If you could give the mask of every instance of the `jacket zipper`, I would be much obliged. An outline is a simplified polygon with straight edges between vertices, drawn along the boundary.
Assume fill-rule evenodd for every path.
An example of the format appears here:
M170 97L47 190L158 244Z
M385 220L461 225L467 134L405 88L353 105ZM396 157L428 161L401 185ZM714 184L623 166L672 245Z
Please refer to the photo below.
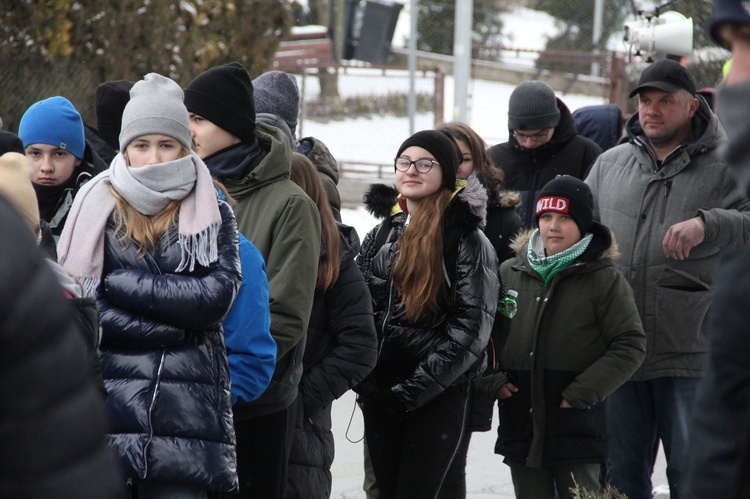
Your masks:
M149 406L148 415L148 438L146 443L143 448L143 459L144 467L142 479L146 478L148 474L147 450L153 438L153 430L152 417L158 395L161 376L162 376L166 352L166 346L162 351L161 355L153 392Z

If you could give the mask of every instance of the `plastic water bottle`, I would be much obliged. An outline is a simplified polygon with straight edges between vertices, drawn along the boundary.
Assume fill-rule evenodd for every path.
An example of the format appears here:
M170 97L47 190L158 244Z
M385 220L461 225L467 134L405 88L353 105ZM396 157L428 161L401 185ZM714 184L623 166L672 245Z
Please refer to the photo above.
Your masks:
M498 306L498 311L511 320L517 312L518 307L517 300L518 292L514 290L508 290L506 295L499 301Z

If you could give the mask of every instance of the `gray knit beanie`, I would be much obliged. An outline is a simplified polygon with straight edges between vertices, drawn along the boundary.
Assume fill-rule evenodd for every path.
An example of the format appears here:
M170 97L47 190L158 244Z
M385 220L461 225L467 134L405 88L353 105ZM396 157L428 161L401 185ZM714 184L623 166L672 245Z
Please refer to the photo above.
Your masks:
M137 137L149 134L160 134L174 138L189 150L191 150L192 142L188 112L183 102L183 92L180 86L172 80L156 73L149 73L142 80L135 83L130 91L130 99L123 112L121 132L119 138L120 150L124 151L129 143Z
M557 104L557 100L553 89L543 82L539 81L528 81L520 84L513 90L509 101L508 124L509 130L538 130L554 128L559 124L561 114Z
M274 70L263 74L253 80L256 113L265 113L277 115L285 121L296 141L296 126L297 128L300 102L300 95L295 76L281 71Z

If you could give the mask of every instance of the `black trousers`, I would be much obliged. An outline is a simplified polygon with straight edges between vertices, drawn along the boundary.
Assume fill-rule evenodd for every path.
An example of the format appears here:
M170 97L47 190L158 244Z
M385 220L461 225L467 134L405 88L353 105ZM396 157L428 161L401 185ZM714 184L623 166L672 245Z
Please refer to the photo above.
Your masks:
M293 434L295 403L281 411L267 415L242 421L235 421L235 429L237 441L237 467L240 489L239 494L233 497L245 499L284 499L286 494L287 472Z
M366 436L371 460L377 481L381 499L434 499L438 494L448 469L457 451L463 430L468 396L468 382L460 385L451 387L431 401L415 411L397 414L383 409L376 403L363 400L362 405Z

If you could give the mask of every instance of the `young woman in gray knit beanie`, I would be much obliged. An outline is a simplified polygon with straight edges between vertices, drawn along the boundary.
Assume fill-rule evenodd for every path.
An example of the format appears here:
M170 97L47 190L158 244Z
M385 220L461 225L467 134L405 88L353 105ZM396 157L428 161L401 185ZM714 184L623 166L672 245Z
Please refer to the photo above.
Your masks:
M101 319L101 366L108 394L107 406L112 424L108 440L139 497L207 498L209 492L232 492L237 490L235 435L233 430L228 367L221 325L241 282L236 223L229 205L219 201L207 166L191 150L189 120L181 88L168 78L152 73L132 86L130 99L124 111L120 141L121 150L109 169L91 180L76 197L58 247L61 265L81 282L87 295L97 297Z

